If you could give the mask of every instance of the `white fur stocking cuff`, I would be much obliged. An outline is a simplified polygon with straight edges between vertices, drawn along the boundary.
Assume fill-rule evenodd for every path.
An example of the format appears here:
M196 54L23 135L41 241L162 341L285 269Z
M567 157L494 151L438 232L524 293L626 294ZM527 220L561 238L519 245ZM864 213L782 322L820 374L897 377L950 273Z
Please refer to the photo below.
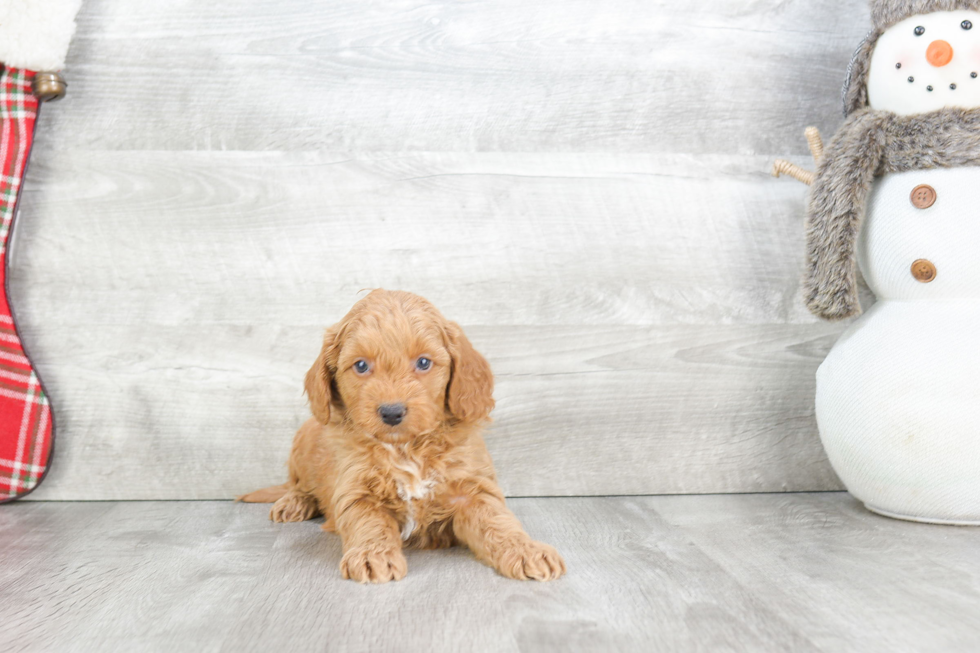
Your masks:
M75 17L81 5L81 0L0 0L0 62L8 66L37 71L56 71L63 68L70 41L75 31Z

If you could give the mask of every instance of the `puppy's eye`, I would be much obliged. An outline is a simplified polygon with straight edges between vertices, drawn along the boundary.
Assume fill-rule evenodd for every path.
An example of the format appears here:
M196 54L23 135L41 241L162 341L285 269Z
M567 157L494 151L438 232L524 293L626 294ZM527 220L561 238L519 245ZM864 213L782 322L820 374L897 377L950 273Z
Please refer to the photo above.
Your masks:
M417 359L416 364L416 369L420 371L428 371L431 367L432 361L424 356Z
M925 30L926 29L922 26L918 26L914 29L914 33L916 36L920 36L924 34Z
M366 374L370 370L370 366L366 360L360 359L354 363L353 368L357 374Z
M961 24L961 28L965 30L969 30L972 29L972 22L968 20L964 20Z

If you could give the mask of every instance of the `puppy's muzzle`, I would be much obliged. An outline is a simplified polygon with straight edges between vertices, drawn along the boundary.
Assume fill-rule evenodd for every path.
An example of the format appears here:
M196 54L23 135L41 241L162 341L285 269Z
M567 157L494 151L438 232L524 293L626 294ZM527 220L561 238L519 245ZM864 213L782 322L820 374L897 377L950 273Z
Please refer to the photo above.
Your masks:
M388 425L395 426L402 422L407 412L407 408L404 404L398 403L396 404L385 404L378 407L378 412L383 422Z

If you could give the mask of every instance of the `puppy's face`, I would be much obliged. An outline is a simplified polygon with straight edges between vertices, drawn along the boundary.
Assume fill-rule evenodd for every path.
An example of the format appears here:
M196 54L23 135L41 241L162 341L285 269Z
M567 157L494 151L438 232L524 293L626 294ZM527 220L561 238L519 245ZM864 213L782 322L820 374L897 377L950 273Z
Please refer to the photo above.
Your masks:
M485 359L474 350L457 325L448 321L426 300L413 294L378 290L360 301L338 325L328 330L320 356L307 376L307 388L314 416L323 423L327 423L331 410L342 410L346 418L361 431L387 442L403 442L432 431L448 421L476 421L486 418L493 406L491 371Z
M348 331L340 347L335 382L349 418L362 429L383 440L400 441L434 430L443 420L446 390L450 379L452 359L437 327L427 316L404 311L380 315L371 313L362 317Z

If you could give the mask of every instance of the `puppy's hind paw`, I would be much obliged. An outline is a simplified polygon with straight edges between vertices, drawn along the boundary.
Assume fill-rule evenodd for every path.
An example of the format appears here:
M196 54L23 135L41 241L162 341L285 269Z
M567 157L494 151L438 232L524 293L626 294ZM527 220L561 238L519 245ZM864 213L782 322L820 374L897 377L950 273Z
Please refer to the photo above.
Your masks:
M407 573L407 562L401 550L396 549L386 550L378 550L366 547L358 547L349 550L345 553L340 564L340 568L343 578L354 580L361 583L384 583L394 580L401 580Z
M270 512L270 519L276 523L293 522L299 522L311 519L319 514L319 510L315 497L296 491L290 491L275 502Z
M548 581L557 579L566 573L566 565L560 554L552 546L536 541L526 541L506 551L501 555L496 567L501 574L509 578L520 580L529 580Z

